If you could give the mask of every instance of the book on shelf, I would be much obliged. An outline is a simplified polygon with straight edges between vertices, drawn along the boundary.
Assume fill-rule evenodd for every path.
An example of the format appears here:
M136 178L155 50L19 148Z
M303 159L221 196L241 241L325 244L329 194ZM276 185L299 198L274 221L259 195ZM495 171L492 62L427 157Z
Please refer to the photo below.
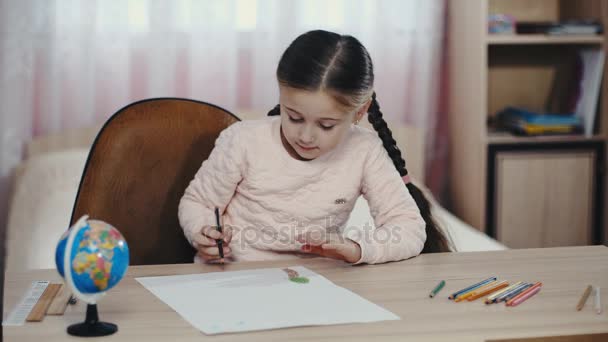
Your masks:
M580 77L578 97L574 111L576 117L581 118L584 128L584 135L591 136L593 132L602 79L605 59L605 52L601 49L579 49L578 56L582 70L580 70Z
M534 111L515 105L506 107L496 114L494 124L497 128L519 135L566 134L584 134L589 137L593 135L605 60L605 52L599 48L582 48L577 50L573 67L561 74L556 75L551 93L545 111Z
M508 131L516 135L527 135L525 136L540 135L569 134L580 134L582 131L582 120L574 115L569 115L545 113L539 113L516 107L508 107L496 114L496 125L499 129Z
M601 22L593 20L565 20L567 21L545 22L518 22L515 24L516 28L516 33L521 34L536 34L559 35L591 35L603 33L603 27Z

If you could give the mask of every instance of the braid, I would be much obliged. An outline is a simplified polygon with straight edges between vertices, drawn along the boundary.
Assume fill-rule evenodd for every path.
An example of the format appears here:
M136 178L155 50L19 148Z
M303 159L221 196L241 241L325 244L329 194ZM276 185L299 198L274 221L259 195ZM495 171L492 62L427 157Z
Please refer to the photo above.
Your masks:
M267 116L276 116L280 115L280 105L278 104L272 109L268 112Z
M376 99L376 93L374 92L372 96L372 100L369 111L368 120L376 131L381 139L384 147L387 151L395 166L402 177L408 174L405 161L402 157L401 152L397 146L396 142L393 137L391 131L388 127L384 119L378 103Z
M434 220L432 216L430 204L420 189L410 182L405 185L415 201L426 224L426 233L427 237L423 248L422 253L447 252L452 251L447 240L447 239ZM396 144L391 131L388 127L384 119L374 91L372 97L372 101L369 108L368 119L378 134L383 143L383 145L394 164L397 170L402 177L408 174L405 161L402 157L399 149Z

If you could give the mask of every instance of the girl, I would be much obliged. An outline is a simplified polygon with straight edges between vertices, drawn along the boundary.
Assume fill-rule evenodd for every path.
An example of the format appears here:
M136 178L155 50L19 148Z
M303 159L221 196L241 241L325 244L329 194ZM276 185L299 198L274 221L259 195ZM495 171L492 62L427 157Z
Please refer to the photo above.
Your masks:
M319 30L302 34L286 49L278 65L277 74L280 93L279 104L267 114L273 118L235 123L221 133L212 152L186 190L179 206L179 218L186 237L198 251L197 260L216 261L220 258L216 239L223 239L223 257L241 261L302 257L305 253L340 259L353 264L395 261L413 257L422 252L441 252L450 250L446 239L433 220L428 202L418 188L411 183L405 163L383 118L373 87L374 76L372 62L366 49L353 37ZM376 227L344 227L360 193L367 199ZM376 132L356 126L366 112ZM223 219L223 234L215 230L215 208L219 208Z

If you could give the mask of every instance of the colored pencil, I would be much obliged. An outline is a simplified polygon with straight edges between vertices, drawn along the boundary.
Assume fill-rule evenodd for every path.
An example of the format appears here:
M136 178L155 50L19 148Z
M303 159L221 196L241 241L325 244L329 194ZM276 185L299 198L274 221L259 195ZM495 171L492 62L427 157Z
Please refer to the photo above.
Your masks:
M596 286L595 291L595 306L596 312L598 315L602 313L601 300L600 291L600 287L598 286Z
M538 288L542 287L542 283L538 282L532 286L521 292L515 296L511 298L506 300L506 305L510 306L515 302L522 298L526 297L530 293L534 291Z
M499 282L495 281L493 281L489 283L475 289L470 290L457 296L454 301L459 302L464 300L472 296L475 292L476 291L483 291L497 284Z
M528 283L523 283L522 285L514 289L510 292L505 294L499 298L496 299L497 304L498 303L502 302L506 302L513 298L519 294L530 288L534 284Z
M512 293L507 295L502 301L506 302L505 303L523 293L530 290L535 285L531 283L527 283L525 286L517 290Z
M521 281L519 281L495 293L494 293L486 298L485 302L486 304L490 304L495 303L495 299L511 290L524 283Z
M489 278L477 283L458 291L454 293L447 298L451 299L455 299L458 295L469 291L482 286L492 281L496 281L497 277L491 277Z
M581 311L584 306L591 292L592 288L591 284L590 286L589 284L583 293L576 307L577 311Z
M509 283L505 281L501 281L503 282L496 283L492 286L485 289L481 290L474 291L472 295L467 298L468 301L473 301L487 295L509 286Z
M505 293L497 298L496 298L495 302L498 303L505 301L515 296L528 288L532 286L532 284L528 283L524 283L519 286L506 293Z
M444 279L443 281L442 279L439 284L430 292L429 297L432 298L444 287L445 283Z
M527 290L523 293L516 297L506 303L507 306L516 306L520 304L530 298L536 294L541 290L542 286L538 285L540 286L533 286Z

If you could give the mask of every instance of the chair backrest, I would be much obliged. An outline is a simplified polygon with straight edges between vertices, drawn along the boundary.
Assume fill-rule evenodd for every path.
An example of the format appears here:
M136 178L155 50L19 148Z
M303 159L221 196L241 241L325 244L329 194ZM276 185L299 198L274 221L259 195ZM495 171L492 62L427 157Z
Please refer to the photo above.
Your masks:
M98 134L92 147L83 173L71 218L72 224L85 214L113 225L123 234L130 248L130 261L131 265L185 263L192 262L195 251L186 240L178 220L178 204L186 188L203 161L207 159L220 132L240 119L227 111L211 104L191 100L174 98L159 98L140 101L124 107L109 119Z

